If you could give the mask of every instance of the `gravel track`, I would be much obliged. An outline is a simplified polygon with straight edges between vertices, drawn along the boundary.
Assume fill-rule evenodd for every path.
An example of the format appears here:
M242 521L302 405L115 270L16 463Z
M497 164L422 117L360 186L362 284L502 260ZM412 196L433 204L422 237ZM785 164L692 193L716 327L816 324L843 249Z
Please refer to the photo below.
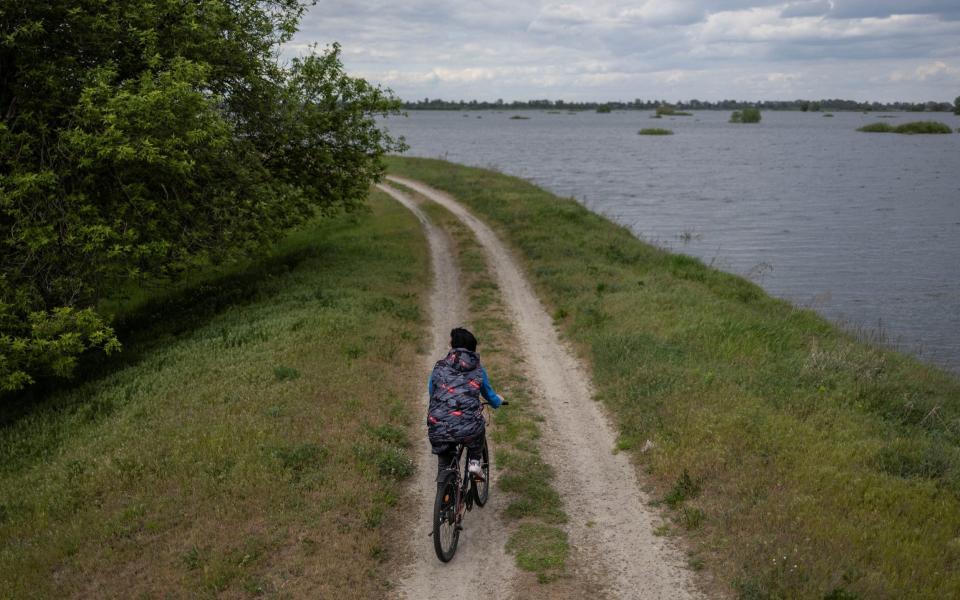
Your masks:
M516 574L514 559L505 552L508 531L497 516L504 507L505 498L492 488L489 503L482 509L475 508L466 515L455 557L448 564L441 563L435 554L431 532L436 483L436 460L424 435L416 440L417 474L410 489L417 512L412 529L403 533L410 541L411 556L400 579L398 597L413 600L439 598L451 600L484 597L494 599L511 597ZM381 189L414 213L423 226L428 239L433 273L430 300L430 318L432 335L429 353L423 364L423 402L421 415L425 419L427 408L426 380L436 361L443 357L449 348L449 330L461 323L468 305L459 284L460 276L451 241L445 232L433 224L411 197L394 188L378 184Z
M509 250L489 227L447 194L410 179L392 176L387 179L405 185L451 211L473 232L487 256L520 339L528 375L537 392L538 409L544 417L542 449L546 462L557 469L556 485L570 517L568 532L577 568L574 575L600 582L603 595L612 598L675 599L700 598L681 552L666 538L652 534L660 520L657 513L646 506L648 498L641 490L636 471L624 453L614 454L615 432L599 404L593 400L589 374L571 350L560 339L550 318ZM406 587L409 598L448 597L474 597L481 588L489 598L508 598L509 589L489 589L506 572L501 548L506 536L487 531L490 537L482 543L501 544L499 549L489 545L483 552L488 563L474 563L478 558L460 554L482 546L475 536L476 511L466 519L465 544L454 560L459 566L469 562L471 573L481 574L482 588L467 585L465 596L444 594L437 587L452 579L430 551L431 565L416 563L414 575L404 583L417 583L417 587ZM433 257L439 262L443 235L427 226ZM421 461L421 484L425 490L433 475L433 462ZM434 350L440 351L446 329L435 324ZM458 289L434 290L448 302L457 296ZM447 268L437 262L434 270L447 285L457 278L441 276ZM484 508L485 529L501 525ZM446 306L466 306L461 299ZM441 310L435 313L451 318L449 311ZM495 565L499 576L488 570ZM425 527L429 518L420 519Z

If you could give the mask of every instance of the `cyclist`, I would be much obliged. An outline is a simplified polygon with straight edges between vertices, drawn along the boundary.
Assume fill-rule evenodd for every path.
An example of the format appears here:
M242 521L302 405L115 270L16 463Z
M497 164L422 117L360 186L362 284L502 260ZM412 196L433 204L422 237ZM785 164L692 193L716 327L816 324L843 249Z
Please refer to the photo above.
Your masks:
M475 478L482 478L481 457L485 439L485 424L481 409L481 395L494 409L502 405L502 399L491 387L488 376L476 351L477 341L471 332L463 328L453 328L450 333L450 351L445 357L437 362L428 381L429 406L427 419L428 435L432 448L432 452L438 456L438 474L455 459L456 444L461 443L467 448L468 470Z

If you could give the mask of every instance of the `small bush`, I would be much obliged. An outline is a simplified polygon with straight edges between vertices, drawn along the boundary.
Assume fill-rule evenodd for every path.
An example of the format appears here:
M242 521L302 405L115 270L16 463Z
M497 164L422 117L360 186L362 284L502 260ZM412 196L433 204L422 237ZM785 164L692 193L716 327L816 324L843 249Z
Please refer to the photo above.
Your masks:
M644 128L639 131L639 135L671 135L673 134L672 130L661 128Z
M531 118L530 117L518 115L514 115L509 118L512 120L528 120Z
M740 111L735 111L731 114L730 123L758 123L761 119L761 114L759 109L755 107L748 107Z

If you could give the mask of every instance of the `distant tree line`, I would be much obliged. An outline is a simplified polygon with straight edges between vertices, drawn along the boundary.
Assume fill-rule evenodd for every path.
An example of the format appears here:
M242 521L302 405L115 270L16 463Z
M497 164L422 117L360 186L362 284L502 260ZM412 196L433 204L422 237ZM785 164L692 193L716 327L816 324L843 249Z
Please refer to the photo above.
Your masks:
M0 395L27 387L39 377L71 375L78 355L89 349L118 350L120 345L110 325L97 309L98 303L132 281L167 284L200 266L257 252L312 216L357 207L366 198L370 182L383 174L382 154L403 147L378 127L377 116L397 112L400 103L387 92L343 72L338 46L281 64L277 59L279 47L291 38L310 0L98 0L94 2L64 2L57 0L4 0L0 5L0 229Z
M919 112L949 112L956 108L954 103L930 101L926 102L862 102L851 100L837 99L773 101L759 101L755 102L736 100L707 101L694 99L686 101L667 102L661 99L636 99L632 101L578 102L545 99L507 102L501 100L491 101L465 100L454 101L425 98L420 100L403 102L403 109L409 110L552 110L595 111L599 109L624 110L655 110L659 107L668 104L677 110L741 110L752 106L761 110L810 111L904 111Z

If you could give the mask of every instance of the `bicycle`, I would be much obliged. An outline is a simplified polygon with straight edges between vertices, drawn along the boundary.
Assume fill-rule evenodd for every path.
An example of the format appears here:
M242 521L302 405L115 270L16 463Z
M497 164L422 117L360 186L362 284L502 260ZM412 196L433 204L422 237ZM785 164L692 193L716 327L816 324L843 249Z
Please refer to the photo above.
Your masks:
M436 554L441 562L450 562L456 551L465 512L472 510L473 503L482 508L489 500L490 482L489 469L490 465L488 445L485 437L481 457L482 480L469 476L467 469L467 461L464 457L465 447L462 443L457 445L454 458L438 477L438 483L434 506L432 535ZM506 400L500 406L509 404Z

